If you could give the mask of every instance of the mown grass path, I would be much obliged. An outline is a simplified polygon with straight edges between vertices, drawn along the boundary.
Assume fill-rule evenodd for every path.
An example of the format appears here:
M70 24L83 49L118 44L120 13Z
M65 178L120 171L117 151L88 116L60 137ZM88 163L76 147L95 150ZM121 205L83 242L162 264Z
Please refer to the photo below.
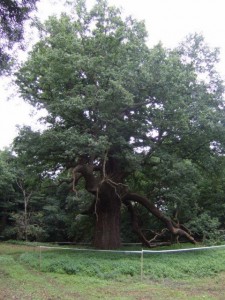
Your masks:
M60 299L65 300L76 299L93 300L98 299L121 300L136 299L141 300L148 299L152 300L177 299L214 299L225 300L225 272L220 273L215 276L198 279L173 280L166 278L152 281L146 278L140 283L140 278L136 277L133 278L129 277L117 280L113 279L103 279L87 276L40 272L33 269L22 263L19 258L22 253L35 251L35 248L30 247L0 243L0 300L8 299L28 300L53 300Z

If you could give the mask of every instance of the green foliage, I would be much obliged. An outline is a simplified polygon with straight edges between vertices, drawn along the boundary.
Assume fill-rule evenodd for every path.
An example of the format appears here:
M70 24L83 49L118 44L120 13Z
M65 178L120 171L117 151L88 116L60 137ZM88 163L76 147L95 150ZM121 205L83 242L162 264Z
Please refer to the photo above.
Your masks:
M202 238L205 243L210 243L210 244L214 243L218 243L218 242L223 240L224 238L225 237L220 234L219 230L220 223L218 219L219 218L214 218L210 217L209 213L205 212L202 213L194 218L193 218L186 224L189 229L196 235Z
M6 0L2 0L0 3L0 33L1 37L0 56L0 74L1 74L8 69L11 63L12 58L9 51L15 43L22 42L24 35L24 24L26 20L30 18L29 13L35 9L35 5L38 0L25 0L21 1L17 0L10 1Z
M58 20L54 17L50 18L44 26L49 35L44 35L41 41L36 45L27 62L21 69L17 81L21 88L21 93L28 102L35 106L46 108L49 113L45 120L51 127L40 136L38 144L43 144L42 150L35 153L39 160L48 153L52 153L52 157L59 162L75 158L79 155L96 156L102 158L106 149L112 146L124 151L121 156L122 160L134 157L129 144L131 133L131 122L123 117L123 112L127 107L132 106L135 102L145 100L145 96L140 94L135 83L142 79L146 81L145 75L140 66L147 52L145 41L146 33L142 24L130 18L125 21L122 20L121 14L118 9L108 7L103 1L76 21L72 21L69 17L64 15ZM25 145L22 132L19 140ZM33 140L38 136L33 135ZM79 16L79 6L77 12Z
M107 6L107 2L103 1L97 3L91 11L86 10L84 2L78 2L74 13L76 17L64 15L59 19L52 17L44 24L41 40L36 44L27 61L16 76L22 97L34 106L47 109L48 114L45 120L50 128L41 134L22 131L15 144L15 150L22 155L26 145L31 143L35 159L43 165L48 156L48 163L59 167L67 161L72 161L83 155L101 160L105 151L110 149L115 157L119 158L122 167L130 172L138 167L145 156L136 150L146 148L146 154L157 153L160 145L160 153L176 153L178 157L187 158L194 153L195 158L204 157L210 153L210 142L218 140L218 134L223 131L223 125L217 120L224 113L219 108L222 103L222 84L218 77L216 82L198 81L199 69L196 64L206 64L210 70L211 79L215 78L214 64L217 54L204 46L203 38L198 36L189 37L188 41L178 49L170 51L157 44L152 50L146 47L146 32L143 23L129 18L123 20L121 13L118 9ZM195 47L195 54L186 50L185 45L192 42ZM28 152L28 158L33 154ZM215 86L216 92L211 89Z
M9 216L12 211L16 208L16 204L14 200L16 196L16 193L14 185L15 181L15 172L13 166L12 167L13 157L8 150L4 151L0 151L0 234L1 238L3 236L3 232L5 229L7 225Z
M13 192L13 187L12 185L15 178L14 171L11 165L12 159L13 161L13 157L8 150L4 151L0 151L0 198L7 197L7 193Z
M41 222L41 217L40 213L29 215L29 219L27 224L25 224L25 217L23 212L19 212L17 213L12 213L11 215L11 219L13 222L13 227L9 228L3 232L3 233L6 239L7 238L15 237L19 240L23 240L27 237L28 241L44 241L47 237L47 235L46 230Z

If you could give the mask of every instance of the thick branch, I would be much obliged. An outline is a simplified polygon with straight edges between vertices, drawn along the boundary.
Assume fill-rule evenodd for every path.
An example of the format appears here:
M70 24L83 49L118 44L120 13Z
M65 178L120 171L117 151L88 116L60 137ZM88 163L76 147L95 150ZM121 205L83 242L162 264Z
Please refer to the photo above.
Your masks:
M126 206L129 200L130 201L136 202L142 205L143 206L156 217L164 223L169 231L173 234L175 235L182 236L186 237L189 241L195 244L196 242L192 236L182 229L180 228L175 224L167 217L146 198L140 195L133 193L127 193L122 199L122 201Z
M96 193L98 189L99 179L94 176L93 171L94 167L90 165L88 165L84 164L86 165L77 165L73 170L73 174L79 173L82 174L78 176L79 178L79 179L83 176L85 180L85 187L87 191L92 193ZM76 181L76 183L75 186L77 183Z

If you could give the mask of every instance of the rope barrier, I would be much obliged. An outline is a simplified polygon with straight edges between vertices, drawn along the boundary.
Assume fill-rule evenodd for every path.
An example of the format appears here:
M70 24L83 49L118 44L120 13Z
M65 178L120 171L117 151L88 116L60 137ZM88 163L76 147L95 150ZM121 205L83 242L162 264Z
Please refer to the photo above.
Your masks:
M215 249L224 248L225 246L225 245L219 245L217 246L200 247L187 248L181 249L159 250L143 250L144 253L158 254L163 253L169 253L184 252L204 250L211 250Z
M40 248L47 249L69 250L74 251L83 251L96 252L115 253L134 254L141 254L142 252L147 254L147 253L151 254L170 253L195 251L204 250L210 250L222 248L225 248L225 245L220 245L216 246L198 247L188 248L178 249L158 250L143 250L145 249L134 251L136 250L131 251L133 250L127 251L129 250L102 250L98 249L78 248L71 248L65 247L45 246L39 246Z
M158 250L144 250L144 249L137 251L133 251L113 250L103 250L91 249L83 248L85 249L79 248L58 247L50 246L38 246L39 248L39 269L41 272L42 256L42 249L67 250L74 251L86 252L113 253L134 254L140 254L140 261L141 259L140 266L140 271L141 281L143 280L144 272L143 273L144 263L144 254L153 254L174 253L187 252L194 251L209 250L225 248L225 245L219 245L217 246L198 247L179 249Z
M134 254L141 254L142 252L142 250L136 251L131 251L115 250L101 250L97 249L77 248L58 247L50 246L39 246L40 248L47 249L54 249L63 250L80 251L98 252L115 253Z

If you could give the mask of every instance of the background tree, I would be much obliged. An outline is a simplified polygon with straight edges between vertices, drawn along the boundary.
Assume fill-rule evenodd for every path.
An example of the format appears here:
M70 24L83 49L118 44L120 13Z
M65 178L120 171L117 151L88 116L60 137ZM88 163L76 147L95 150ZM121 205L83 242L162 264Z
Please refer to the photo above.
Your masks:
M120 246L120 211L123 203L131 215L134 229L144 244L152 246L140 229L134 203L141 205L161 221L172 234L183 236L193 242L194 240L185 228L170 218L169 206L183 205L181 177L186 173L194 174L195 178L186 180L185 199L194 194L199 176L198 165L207 165L207 161L223 152L224 127L222 121L224 117L223 100L223 85L214 68L218 53L209 49L205 44L203 38L197 35L191 36L179 48L169 51L159 44L152 49L147 48L146 41L147 35L144 24L129 17L124 20L119 9L108 6L107 1L99 0L89 12L86 8L85 1L76 1L72 16L62 15L60 19L52 17L43 25L40 40L34 47L27 61L16 76L22 97L36 108L45 108L48 112L47 117L43 119L48 127L42 132L33 132L28 128L22 129L14 144L14 150L30 164L36 164L42 174L55 176L70 183L72 192L79 194L77 185L91 193L92 204L85 212L95 216L94 246L101 248L115 248ZM140 172L151 184L153 190L160 187L159 192L153 195L147 191L146 195L134 193L130 188ZM172 195L174 177L179 184ZM163 168L172 173L162 176ZM159 198L163 199L163 204L158 206ZM151 203L147 196L153 198Z
M6 151L0 151L0 234L1 238L3 236L3 232L9 223L10 214L14 209L16 205L15 201L14 203L15 197L15 191L13 185L15 181L15 177L14 174L13 169L11 166L12 157L10 153L9 152L5 150Z
M33 240L45 241L47 239L50 241L61 241L67 239L69 235L69 229L72 225L72 215L69 223L70 214L66 215L68 203L64 203L68 193L68 189L55 186L53 188L54 179L50 180L40 176L33 166L29 165L18 157L14 156L9 150L0 151L0 239L8 239Z
M0 74L1 74L8 69L12 61L12 58L10 54L10 51L15 43L19 43L23 40L24 34L24 22L30 17L30 12L34 10L37 0L21 0L23 1L15 0L1 0L0 5L0 33L1 37L0 56Z

